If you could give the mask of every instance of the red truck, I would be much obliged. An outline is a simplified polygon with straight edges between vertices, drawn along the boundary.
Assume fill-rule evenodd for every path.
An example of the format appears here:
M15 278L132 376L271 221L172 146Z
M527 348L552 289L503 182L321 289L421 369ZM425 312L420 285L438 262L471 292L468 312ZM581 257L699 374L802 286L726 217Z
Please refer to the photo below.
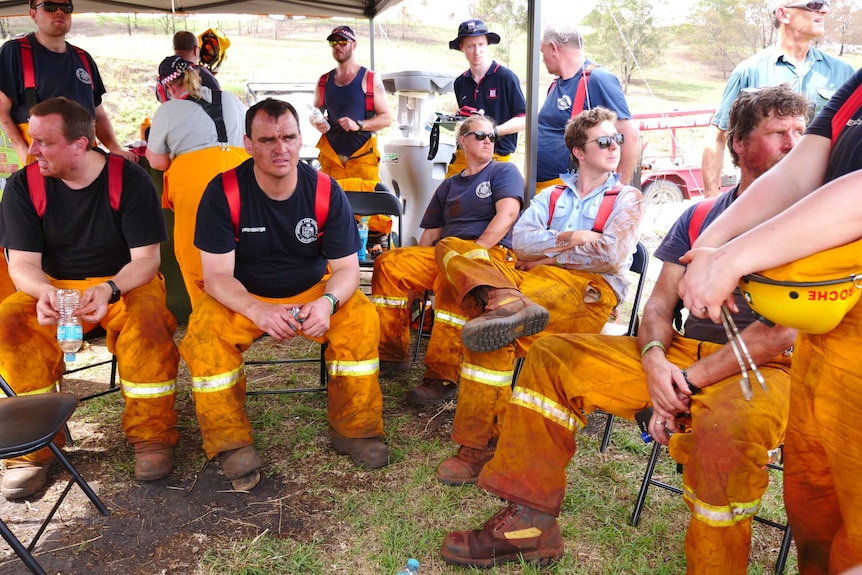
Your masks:
M677 129L709 127L714 110L696 110L694 111L677 111L662 113L634 114L632 119L637 121L642 135L642 159L640 163L640 178L641 188L646 204L656 204L681 202L685 199L701 198L703 194L703 178L698 156L698 165L690 165L678 150ZM644 132L666 130L670 133L671 154L655 155L644 154L649 144ZM725 191L736 184L736 176L722 177L721 191Z

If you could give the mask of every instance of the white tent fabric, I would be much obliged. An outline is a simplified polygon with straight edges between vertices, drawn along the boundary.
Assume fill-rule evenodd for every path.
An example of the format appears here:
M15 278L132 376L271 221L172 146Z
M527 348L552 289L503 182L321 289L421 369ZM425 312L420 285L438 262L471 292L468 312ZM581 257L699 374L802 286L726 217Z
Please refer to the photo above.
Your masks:
M373 18L388 7L398 4L402 0L223 0L74 0L75 11L79 13L98 12L137 13L214 13L275 14L332 17ZM26 2L21 0L0 0L0 16L15 16L26 15L28 7Z

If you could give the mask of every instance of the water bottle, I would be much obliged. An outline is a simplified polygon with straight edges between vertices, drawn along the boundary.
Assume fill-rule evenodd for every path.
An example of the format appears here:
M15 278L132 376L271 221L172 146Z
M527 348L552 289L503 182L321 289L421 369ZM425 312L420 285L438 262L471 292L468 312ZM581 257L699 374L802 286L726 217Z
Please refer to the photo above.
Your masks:
M322 111L318 107L314 106L309 106L309 114L312 122L315 126L326 127L325 132L329 131L330 126L327 119L324 116Z
M418 575L420 563L414 558L410 558L407 563L405 567L395 575Z
M60 349L64 352L64 362L75 362L75 354L81 347L83 343L83 330L79 317L72 315L80 306L81 292L76 289L57 289L57 296L60 318L57 325L57 338Z
M360 218L357 226L359 233L361 245L360 249L358 252L358 260L361 262L367 258L367 243L369 227L367 223L368 219L367 215Z

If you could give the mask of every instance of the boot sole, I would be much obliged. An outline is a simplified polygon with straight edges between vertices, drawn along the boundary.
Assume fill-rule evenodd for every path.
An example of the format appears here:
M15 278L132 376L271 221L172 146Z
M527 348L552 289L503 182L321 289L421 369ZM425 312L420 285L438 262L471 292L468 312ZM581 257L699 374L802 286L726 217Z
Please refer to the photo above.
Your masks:
M444 550L441 550L441 556L446 564L457 566L487 569L492 568L508 563L523 561L528 564L541 567L547 566L554 562L559 560L563 555L563 550L550 556L544 555L537 551L501 555L496 557L485 559L466 558L447 555Z
M430 399L431 398L414 397L409 390L405 396L405 403L410 406L419 407L432 406L448 402L454 400L457 396L457 386L451 385L454 389L445 395L438 398Z
M476 352L489 352L498 350L510 344L520 337L534 335L544 330L549 322L549 313L543 306L533 305L509 317L490 320L480 322L471 327L472 322L468 322L462 329L462 343L470 350Z

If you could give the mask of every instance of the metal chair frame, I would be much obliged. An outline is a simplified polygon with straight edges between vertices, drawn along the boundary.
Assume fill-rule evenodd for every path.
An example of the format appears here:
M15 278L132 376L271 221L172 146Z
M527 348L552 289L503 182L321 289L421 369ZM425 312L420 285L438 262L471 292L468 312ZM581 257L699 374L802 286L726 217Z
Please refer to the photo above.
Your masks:
M356 191L344 191L355 215L366 216L382 214L397 218L398 240L401 241L402 235L402 226L403 204L400 198L386 189L364 192ZM360 261L360 267L373 268L374 260L366 258ZM395 247L390 234L389 249ZM377 187L384 187L380 183Z
M47 447L71 477L69 481L31 541L26 547L12 532L4 521L0 518L0 534L30 571L36 575L46 575L45 571L32 554L33 549L73 485L77 484L101 515L109 515L108 509L62 451L53 442L54 438L64 427L78 405L78 399L73 394L55 393L17 397L5 379L0 376L0 388L8 397L0 401L0 410L4 415L0 420L0 459L19 457ZM14 413L26 409L26 417L15 418ZM9 443L9 436L18 435L17 443Z
M319 358L308 358L273 360L259 360L245 361L245 366L254 365L271 365L286 364L319 363L319 369L320 385L317 387L293 388L287 388L268 390L246 390L246 396L271 395L278 395L299 393L322 392L327 392L328 374L325 359L325 352L328 344L321 344Z
M658 457L662 450L662 444L654 443L640 488L631 519L631 525L636 527L639 523L645 503L647 493L650 486L656 486L682 496L683 490L677 487L653 478L654 471L657 463ZM783 574L792 539L791 529L788 525L779 523L772 520L755 515L753 519L757 522L778 529L784 533L774 571L775 575ZM783 472L783 466L776 463L768 463L766 467ZM682 465L677 463L676 467L678 473L682 473Z

